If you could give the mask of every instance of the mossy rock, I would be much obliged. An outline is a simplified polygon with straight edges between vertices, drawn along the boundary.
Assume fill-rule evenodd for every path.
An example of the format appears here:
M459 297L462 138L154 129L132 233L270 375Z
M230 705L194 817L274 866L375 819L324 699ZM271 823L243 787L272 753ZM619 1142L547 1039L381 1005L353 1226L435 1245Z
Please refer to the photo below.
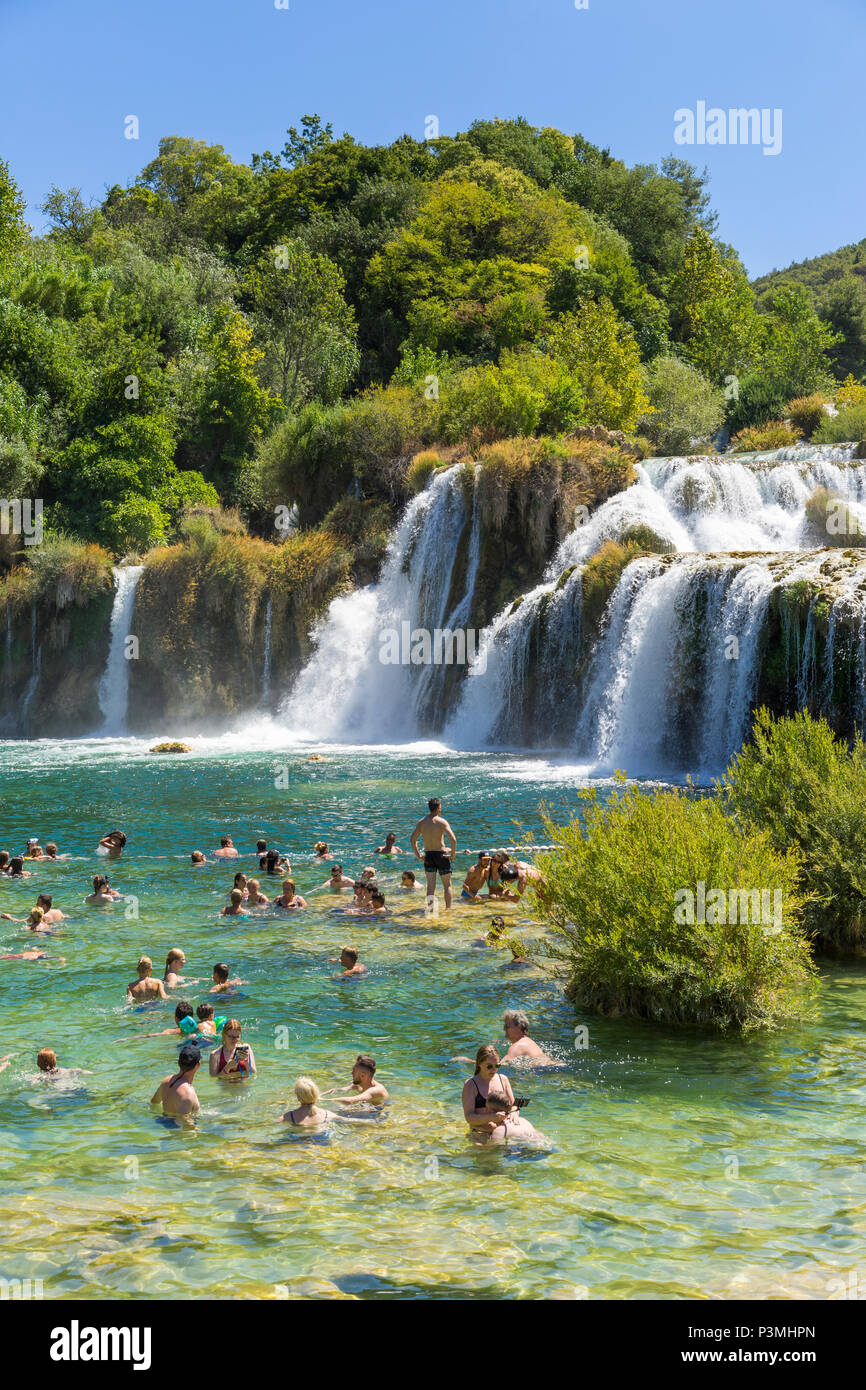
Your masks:
M153 746L150 750L151 753L172 754L188 753L192 751L191 745L178 741L167 741Z

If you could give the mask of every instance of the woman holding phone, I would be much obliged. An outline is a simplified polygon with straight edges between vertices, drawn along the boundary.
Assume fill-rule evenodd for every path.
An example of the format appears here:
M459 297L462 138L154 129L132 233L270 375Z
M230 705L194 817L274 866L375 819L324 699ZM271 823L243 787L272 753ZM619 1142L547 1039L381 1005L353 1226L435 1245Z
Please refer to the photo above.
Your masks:
M219 1050L211 1053L209 1059L209 1071L212 1076L220 1075L232 1081L239 1081L255 1075L257 1070L253 1053L249 1044L241 1043L241 1024L237 1019L229 1018L225 1022L222 1032L222 1045Z
M472 1137L476 1142L501 1144L513 1140L533 1140L544 1138L521 1114L508 1079L499 1072L500 1058L495 1046L489 1044L480 1047L476 1055L475 1073L464 1085L462 1097L464 1113Z

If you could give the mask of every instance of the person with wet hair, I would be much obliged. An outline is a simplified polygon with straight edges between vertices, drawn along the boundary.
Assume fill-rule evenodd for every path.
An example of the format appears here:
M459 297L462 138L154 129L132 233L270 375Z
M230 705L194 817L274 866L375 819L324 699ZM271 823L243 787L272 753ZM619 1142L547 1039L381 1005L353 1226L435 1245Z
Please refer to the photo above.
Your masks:
M201 1053L199 1048L190 1042L181 1048L178 1058L178 1072L164 1078L151 1098L150 1105L161 1104L163 1115L181 1120L186 1123L192 1123L194 1115L200 1110L200 1104L193 1084L195 1075L201 1064Z

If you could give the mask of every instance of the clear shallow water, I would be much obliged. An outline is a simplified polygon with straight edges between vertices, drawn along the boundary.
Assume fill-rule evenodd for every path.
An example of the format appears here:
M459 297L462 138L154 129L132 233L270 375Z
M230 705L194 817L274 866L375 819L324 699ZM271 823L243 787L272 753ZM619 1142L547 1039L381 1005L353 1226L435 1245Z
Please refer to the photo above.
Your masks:
M828 1297L828 1281L863 1267L866 1224L863 1160L866 1089L862 1069L866 976L863 966L827 966L819 1019L774 1039L728 1040L576 1016L544 970L516 971L470 943L491 912L465 907L434 920L394 893L395 917L372 924L332 916L335 899L313 891L328 875L310 861L313 842L325 837L350 872L359 872L390 827L403 845L429 794L439 793L464 849L542 840L539 801L564 814L574 805L577 774L528 756L458 755L433 746L406 751L323 749L329 762L308 763L308 749L252 751L238 738L202 742L192 758L155 758L139 741L1 744L3 847L19 849L32 834L55 839L72 860L38 870L23 885L0 882L0 909L22 916L43 888L72 916L47 949L66 966L2 962L3 1032L0 1051L19 1054L0 1078L0 1201L4 1277L43 1278L45 1297L309 1296L346 1297ZM172 1023L173 1003L136 1013L123 1000L142 951L159 967L174 944L187 951L185 996L199 1003L219 959L246 981L235 1011L255 1051L260 1074L254 1084L231 1090L199 1072L203 1113L193 1134L167 1129L150 1112L148 1097L176 1060L173 1039L141 1036ZM568 1064L561 1071L511 1076L549 1146L536 1151L479 1151L467 1142L459 1095L468 1070L448 1058L501 1038L501 1013L508 1004L526 1008L536 1036ZM295 878L312 907L300 915L218 919L235 866L188 867L191 849L213 850L225 831L247 852L260 835L291 853ZM383 1123L341 1126L329 1141L298 1139L278 1123L298 1074L311 1073L323 1088L345 1083L357 1052L371 1050L394 1101ZM129 834L128 851L109 868L115 887L139 900L139 917L81 905L92 873L107 864L94 850L99 835L117 824ZM29 1083L38 1047L54 1046L61 1063L93 1069L81 1086L61 1091ZM352 985L337 983L329 959L346 942L356 943L372 975ZM23 928L1 922L2 950L21 949ZM575 1022L589 1023L589 1049L574 1050ZM404 856L379 872L386 886L396 882ZM273 784L287 766L288 788Z

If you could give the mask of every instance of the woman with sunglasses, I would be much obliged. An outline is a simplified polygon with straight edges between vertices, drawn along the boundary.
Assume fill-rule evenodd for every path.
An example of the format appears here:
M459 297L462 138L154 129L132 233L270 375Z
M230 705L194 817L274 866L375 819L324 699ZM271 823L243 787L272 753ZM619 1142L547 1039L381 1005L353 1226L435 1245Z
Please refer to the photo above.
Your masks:
M209 1071L212 1076L222 1076L229 1080L238 1081L255 1075L257 1070L253 1053L250 1045L241 1042L241 1024L236 1018L227 1018L222 1031L222 1044L218 1052L211 1052L209 1059Z
M464 1114L473 1139L480 1143L504 1143L510 1140L530 1140L543 1138L520 1114L508 1079L499 1072L500 1058L495 1047L489 1044L480 1047L476 1055L475 1073L464 1085L462 1098Z

